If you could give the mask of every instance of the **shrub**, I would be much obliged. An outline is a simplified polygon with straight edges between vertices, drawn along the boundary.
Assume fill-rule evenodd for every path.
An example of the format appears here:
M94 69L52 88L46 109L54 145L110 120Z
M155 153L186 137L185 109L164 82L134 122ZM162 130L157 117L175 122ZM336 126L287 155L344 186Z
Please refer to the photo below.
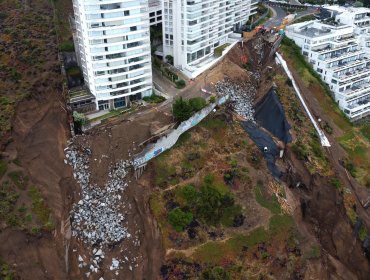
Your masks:
M180 232L184 230L186 226L188 226L193 219L193 215L190 213L182 211L180 208L176 208L172 210L171 210L168 216L168 219L170 223L175 229L178 232Z
M172 55L166 55L166 57L165 57L168 63L172 65L174 64L174 59Z
M181 79L181 80L176 81L175 84L176 82L176 87L180 89L185 87L186 85L185 81Z
M187 186L182 187L180 191L180 196L186 200L187 204L193 203L196 199L198 195L198 193L194 186L190 185L185 185Z
M209 99L210 104L211 103L215 103L216 101L216 97L215 96L211 96Z
M206 107L207 104L205 99L201 97L197 97L189 99L189 104L195 112L199 111L205 107Z
M147 96L143 97L143 100L150 103L155 103L157 104L163 102L165 100L167 100L162 96L156 95L154 92L151 96Z
M76 49L74 49L74 44L71 42L67 41L62 43L61 42L60 49L62 52L72 52Z
M231 279L230 273L224 270L224 268L217 266L216 267L210 268L204 271L203 271L201 280L202 279L207 280L227 280Z
M181 96L179 99L176 99L173 105L173 114L175 118L179 121L184 121L188 119L192 116L192 112L193 112L192 108L187 101L183 100Z

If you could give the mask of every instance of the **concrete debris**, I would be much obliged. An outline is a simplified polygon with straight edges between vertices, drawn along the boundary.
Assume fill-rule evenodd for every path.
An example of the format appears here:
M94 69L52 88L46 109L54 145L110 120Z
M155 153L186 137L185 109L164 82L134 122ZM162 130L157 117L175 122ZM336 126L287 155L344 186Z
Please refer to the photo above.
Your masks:
M120 161L111 167L108 176L108 180L104 188L90 184L89 157L91 154L91 150L85 147L80 150L75 146L71 146L66 152L66 157L69 163L73 168L74 177L81 186L82 191L80 200L73 208L71 212L72 230L72 234L90 245L100 245L104 244L108 245L120 241L128 236L127 228L122 225L124 218L122 214L119 214L120 206L119 200L121 199L121 194L128 185L123 181L127 173L127 168L132 164L128 161ZM98 253L101 255L101 251Z
M218 94L225 95L223 94L227 94L231 97L229 98L230 102L229 103L231 107L237 114L250 121L255 122L254 117L253 101L256 93L256 87L251 83L243 82L245 83L237 83L226 78L224 81L217 82L215 86Z

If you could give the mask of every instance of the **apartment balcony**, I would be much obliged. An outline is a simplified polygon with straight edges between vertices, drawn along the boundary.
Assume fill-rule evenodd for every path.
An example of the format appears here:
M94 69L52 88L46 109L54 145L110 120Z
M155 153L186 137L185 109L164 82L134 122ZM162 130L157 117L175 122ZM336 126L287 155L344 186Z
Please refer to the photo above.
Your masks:
M355 77L367 73L365 74L369 73L370 75L370 66L366 66L368 67L365 67L350 71L346 72L345 74L339 75L337 73L333 74L333 77L338 79L342 81L339 82L342 83L348 80L350 80Z
M370 83L368 82L364 83L359 86L354 86L351 88L340 93L343 94L345 96L345 100L348 102L352 101L361 97L361 96L370 94Z
M364 52L360 50L361 51L357 51L345 52L341 54L336 54L332 55L329 57L323 58L319 56L318 59L325 62L330 63L339 60L348 58L357 56L363 54L364 54Z
M365 57L361 58L360 58L353 62L341 62L336 66L328 68L334 72L339 72L349 68L360 66L360 65L369 63L370 61L370 59Z
M342 45L335 47L329 46L322 50L315 51L319 54L323 54L332 52L348 48L351 48L358 47L358 44L356 43L352 43L350 44Z

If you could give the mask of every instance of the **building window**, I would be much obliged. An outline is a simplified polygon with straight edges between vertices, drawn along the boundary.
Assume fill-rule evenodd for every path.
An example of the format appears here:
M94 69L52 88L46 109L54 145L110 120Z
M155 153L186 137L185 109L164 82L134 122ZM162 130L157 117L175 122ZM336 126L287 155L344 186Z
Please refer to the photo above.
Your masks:
M137 26L132 26L131 28L130 26L130 31L137 31Z
M130 11L128 10L126 11L124 11L124 16L129 16L130 15Z

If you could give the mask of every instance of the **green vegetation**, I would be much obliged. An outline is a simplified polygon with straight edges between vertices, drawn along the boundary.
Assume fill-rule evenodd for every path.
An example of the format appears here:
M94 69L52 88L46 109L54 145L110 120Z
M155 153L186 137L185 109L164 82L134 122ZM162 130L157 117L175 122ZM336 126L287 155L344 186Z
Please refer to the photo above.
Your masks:
M330 115L335 123L342 129L346 129L352 126L348 119L340 109L334 101L330 90L326 84L322 81L320 75L314 71L312 67L305 59L301 52L301 50L294 42L294 41L286 37L284 37L282 41L281 49L284 54L284 57L290 59L295 69L300 75L302 79L306 86L313 85L318 85L328 98L324 104L321 104L324 108L325 111L331 112Z
M165 57L168 63L172 65L174 64L174 59L172 55L166 55L166 57Z
M68 68L66 72L67 74L68 75L72 77L82 77L82 73L80 68L78 66L75 66Z
M176 119L181 122L186 120L190 118L193 114L202 109L207 105L206 100L200 97L192 98L188 100L184 100L181 96L180 98L176 99L173 105L173 114Z
M0 180L6 172L8 168L8 164L7 161L3 160L0 160Z
M183 207L190 210L194 217L199 220L208 225L217 226L221 224L226 227L230 227L234 225L234 219L242 214L242 210L240 206L235 203L233 195L222 182L217 182L212 174L207 174L204 178L203 183L198 190L193 185L186 185L177 189L176 192L176 201Z
M355 127L350 123L348 119L340 109L333 99L330 90L317 73L313 69L309 63L305 59L301 52L300 48L295 45L293 41L285 37L280 48L283 53L285 58L299 74L303 82L318 101L326 115L333 121L335 125L341 129L343 134L337 140L342 147L344 148L348 155L348 159L344 159L344 165L355 179L361 184L366 186L370 178L370 148L368 136L369 136L369 123ZM312 155L320 160L325 158L322 148L316 142L312 141L309 143L305 143L306 147L300 146L298 142L296 147L292 147L299 158L304 157L306 152L312 151ZM328 124L323 123L323 129L329 134L333 132L333 128Z
M186 226L188 226L191 221L193 220L193 216L191 213L182 211L180 208L175 208L169 212L168 217L169 223L174 227L176 231L180 232L184 230Z
M189 99L189 104L195 112L199 111L208 105L205 99L201 97L194 97Z
M9 218L10 213L13 211L15 204L17 201L19 197L19 195L16 190L10 182L6 181L1 184L0 189L0 220L8 220Z
M270 220L269 225L269 229L267 230L262 227L257 228L246 234L237 234L233 236L225 242L219 242L211 241L204 244L197 248L192 257L199 262L217 265L221 263L223 259L234 258L241 254L244 248L252 248L259 244L267 242L272 242L272 240L283 240L291 236L293 227L294 226L293 219L287 215L274 215ZM266 257L266 251L264 256L261 257Z
M143 100L147 102L152 103L158 104L166 100L166 98L162 96L157 95L153 92L151 96L147 96L143 97Z
M315 20L316 19L314 15L310 14L312 15L306 15L298 18L293 21L293 23L299 23L307 21Z
M168 164L167 159L167 155L169 154L165 152L156 158L155 179L155 184L160 187L165 187L170 183L177 183L178 179L176 177L176 170L175 166Z
M28 194L32 201L32 211L36 216L40 222L43 226L45 230L52 230L54 227L54 225L51 218L51 214L50 210L47 206L40 192L35 186L31 186L29 189Z
M180 89L185 87L186 86L186 82L185 81L181 79L182 80L177 80L175 83L177 88Z
M271 195L270 197L265 194L264 186L263 186L262 182L258 182L256 187L255 189L255 193L256 201L263 207L269 210L273 214L280 214L281 212L281 208L276 196L275 195Z
M315 244L313 245L312 245L309 251L306 255L306 258L311 259L316 259L320 257L321 255L321 250L319 246L320 245Z
M60 44L60 51L65 52L74 52L75 49L74 46L73 42L67 41Z
M25 189L28 182L28 177L24 175L22 171L12 171L14 172L9 172L8 175L13 182L17 187L21 189Z
M202 278L200 279L207 280L227 280L231 279L230 273L226 271L225 270L224 268L217 266L215 267L206 269L206 270L202 272Z
M0 258L0 279L7 280L13 280L15 279L15 275L14 271L10 268L8 264L6 263Z
M226 49L230 44L227 43L222 45L214 49L214 54L216 57L220 57L222 54L225 48Z
M329 183L337 189L340 190L342 185L341 184L340 180L336 177L332 177L329 179Z

